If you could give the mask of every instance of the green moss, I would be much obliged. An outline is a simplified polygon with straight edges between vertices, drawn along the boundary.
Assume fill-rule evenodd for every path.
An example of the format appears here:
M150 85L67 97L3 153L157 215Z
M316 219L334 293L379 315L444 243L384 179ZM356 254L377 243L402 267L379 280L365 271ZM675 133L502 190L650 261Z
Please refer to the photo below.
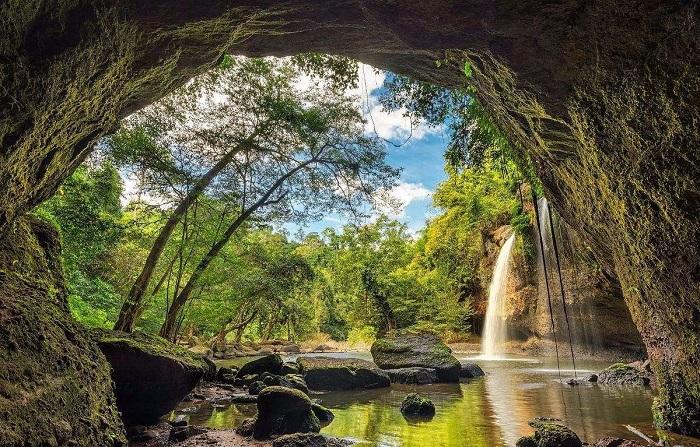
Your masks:
M80 445L123 445L125 441L122 423L117 413L108 364L96 345L82 327L72 320L68 310L60 262L57 231L45 223L34 219L25 219L18 222L8 236L0 240L0 446L31 445L60 445L72 439Z
M362 368L372 369L373 368L377 368L377 365L372 362L363 359L345 358L315 357L308 357L304 358L299 358L297 362L303 372L304 371L310 369L341 368L347 368L353 371Z
M113 344L123 344L143 351L153 355L172 359L178 362L197 368L207 368L206 364L202 361L201 357L196 355L191 352L156 335L147 334L139 331L135 331L131 333L101 329L92 329L91 332L93 337L98 343L103 342Z

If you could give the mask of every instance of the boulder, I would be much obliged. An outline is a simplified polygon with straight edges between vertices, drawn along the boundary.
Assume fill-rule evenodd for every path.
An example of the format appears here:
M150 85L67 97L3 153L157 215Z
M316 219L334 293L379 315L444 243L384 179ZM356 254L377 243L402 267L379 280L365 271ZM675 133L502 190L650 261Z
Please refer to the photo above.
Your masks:
M229 375L233 375L234 376L238 373L238 369L234 368L224 367L222 367L218 369L217 375L217 379L220 380L225 376Z
M321 405L316 403L312 403L312 410L316 416L319 420L322 427L326 426L332 422L334 418L332 411Z
M175 442L180 442L185 440L191 437L208 432L205 428L201 427L191 426L174 426L170 431L168 439Z
M257 402L257 395L243 394L239 393L235 393L228 396L221 401L227 401L233 403L253 403Z
M276 386L266 388L259 393L257 403L258 413L253 426L253 435L255 439L266 439L290 433L318 433L320 429L320 423L312 408L312 403L308 396L298 390Z
M520 438L517 442L516 447L582 447L582 442L574 432L562 424L560 420L551 418L537 418L529 422L529 425L535 429L533 436Z
M274 440L272 444L273 447L326 447L328 444L325 437L316 433L295 433L293 434L284 435Z
M112 368L112 377L118 408L126 425L151 425L156 423L160 417L174 409L178 402L188 395L201 379L209 368L201 359L186 350L159 337L138 332L129 334L121 332L102 330L94 330L93 335Z
M236 428L235 431L238 434L242 436L248 437L253 435L254 427L255 427L256 419L254 418L250 418L244 420L239 427Z
M179 415L173 420L168 422L173 426L175 427L182 426L186 426L189 424L187 415Z
M406 396L401 405L401 412L404 416L423 417L432 417L435 413L435 406L429 399L423 398L416 393L411 393Z
M248 391L250 395L258 395L263 389L267 387L267 385L262 381L255 381L248 386Z
M234 380L233 381L233 385L238 386L247 386L254 382L259 380L261 375L257 374L248 374L241 377L240 375L235 376Z
M284 386L290 388L294 388L289 380L285 376L275 375L267 373L262 373L260 377L266 386Z
M594 447L643 447L644 445L636 442L619 438L606 437L599 440L594 444Z
M536 443L532 437L520 437L516 442L516 447L538 447Z
M187 350L196 355L202 357L207 357L211 358L213 355L212 350L207 346L201 345L198 345L187 348Z
M470 362L466 362L461 364L460 371L460 378L476 378L481 377L485 375L484 371L475 363Z
M597 383L598 379L598 375L596 374L591 374L587 376L586 376L584 380L591 383Z
M325 357L306 357L297 360L307 386L310 390L329 391L378 388L391 386L388 374L380 369L373 363L365 360L349 358L344 359Z
M257 375L266 372L277 375L281 373L283 362L281 358L278 354L271 354L246 363L238 372L236 377L244 377L248 375Z
M209 382L215 381L217 377L217 368L215 363L208 357L201 357L202 361L206 364L207 368L202 379Z
M237 380L238 380L235 375L229 374L223 374L218 376L217 381L220 383L228 385L237 385Z
M281 372L281 374L285 375L290 374L298 374L299 372L299 367L297 363L295 362L285 362L282 367Z
M383 338L375 341L371 348L371 353L376 364L383 369L394 369L412 367L434 368L440 382L458 382L459 380L461 366L458 360L452 355L452 351L435 335L427 333L416 333Z
M610 366L599 373L597 383L609 385L627 385L648 386L650 383L650 378L637 368L623 363L617 363Z
M272 447L346 447L355 443L350 441L327 437L314 433L294 433L296 434L283 435L273 441Z
M289 374L284 377L290 382L292 388L296 389L303 392L308 395L309 391L308 387L304 379L301 375L295 374Z
M418 367L411 367L407 368L391 369L385 371L389 376L392 383L411 384L423 385L438 382L438 377L436 372L434 369Z

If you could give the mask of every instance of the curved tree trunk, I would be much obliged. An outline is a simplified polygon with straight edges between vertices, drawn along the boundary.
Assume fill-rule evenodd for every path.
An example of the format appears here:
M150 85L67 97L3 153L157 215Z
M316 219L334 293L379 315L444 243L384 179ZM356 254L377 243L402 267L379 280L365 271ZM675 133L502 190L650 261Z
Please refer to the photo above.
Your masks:
M204 256L193 272L185 285L181 291L174 299L168 311L164 322L160 330L160 335L169 340L174 340L176 333L176 322L182 308L189 299L191 294L201 277L208 268L211 263L218 255L239 227L256 211L260 208L268 204L270 198L282 185L286 180L302 169L316 161L312 158L298 165L275 181L265 194L248 208L244 210L229 226L221 237Z
M156 238L140 273L133 285L122 307L114 329L128 332L132 331L139 315L143 302L144 296L161 255L166 246L169 239L182 218L190 207L221 171L232 162L236 154L240 152L246 144L250 143L257 134L258 130L243 143L235 147L226 154L201 177L183 200L175 208Z

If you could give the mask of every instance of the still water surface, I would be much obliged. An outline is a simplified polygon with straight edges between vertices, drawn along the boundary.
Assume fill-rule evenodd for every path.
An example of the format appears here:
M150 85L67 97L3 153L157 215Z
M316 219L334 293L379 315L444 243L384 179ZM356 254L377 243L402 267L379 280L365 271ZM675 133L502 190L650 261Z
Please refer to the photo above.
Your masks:
M438 384L418 386L396 385L384 389L316 394L311 396L333 411L336 419L322 430L322 434L351 439L361 445L416 447L421 446L471 446L476 447L513 446L520 436L532 434L526 422L537 416L555 417L561 419L585 441L592 442L604 436L617 436L635 439L634 435L624 427L627 423L657 439L657 435L652 428L651 402L653 395L651 390L637 387L623 387L588 384L572 387L559 383L556 365L553 361L509 357L504 360L476 360L486 373L486 377L457 384ZM255 405L236 404L218 409L208 404L190 413L190 423L217 428L235 428L242 420L255 414ZM399 411L402 400L409 392L417 392L431 399L436 407L436 415L431 421L407 421ZM605 362L580 362L578 377L599 371L610 364ZM324 354L333 356L371 358L368 353L350 353L346 354ZM574 375L572 370L561 370L565 379ZM700 444L686 439L681 444L694 447Z

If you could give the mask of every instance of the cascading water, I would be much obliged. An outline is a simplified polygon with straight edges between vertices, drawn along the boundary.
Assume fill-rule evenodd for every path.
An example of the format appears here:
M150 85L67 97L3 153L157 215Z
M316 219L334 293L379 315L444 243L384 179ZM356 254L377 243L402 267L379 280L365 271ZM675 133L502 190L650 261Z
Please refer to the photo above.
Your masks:
M482 336L482 356L485 358L493 358L498 354L502 344L506 341L507 332L506 319L505 295L512 249L515 239L515 234L512 234L504 244L499 253L494 269L489 289L489 295L486 314Z

